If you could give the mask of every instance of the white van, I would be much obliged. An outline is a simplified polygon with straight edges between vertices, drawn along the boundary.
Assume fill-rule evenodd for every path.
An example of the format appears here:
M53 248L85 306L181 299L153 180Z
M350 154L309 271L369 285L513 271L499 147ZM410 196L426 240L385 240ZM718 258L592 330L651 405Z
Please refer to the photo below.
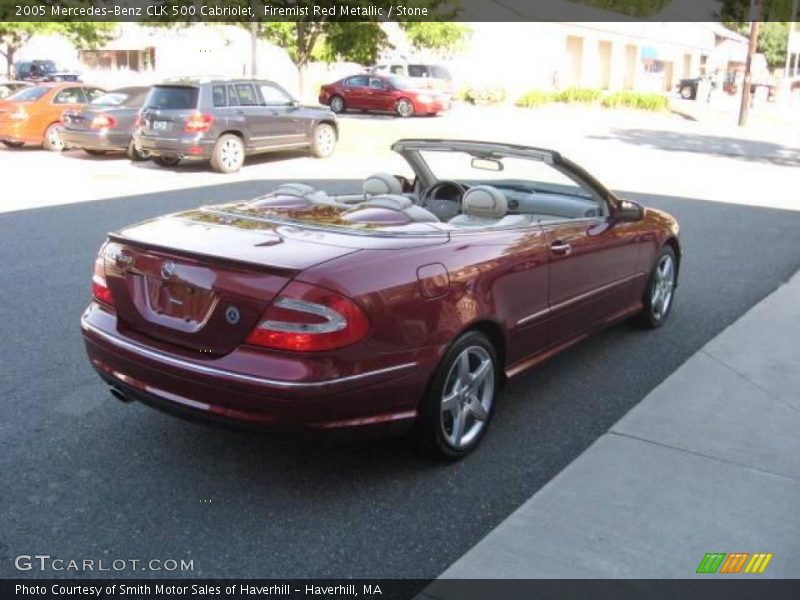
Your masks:
M380 63L368 70L372 73L382 75L392 74L407 78L420 88L429 89L448 94L453 94L453 77L447 68L437 64L413 63L398 61L386 61Z

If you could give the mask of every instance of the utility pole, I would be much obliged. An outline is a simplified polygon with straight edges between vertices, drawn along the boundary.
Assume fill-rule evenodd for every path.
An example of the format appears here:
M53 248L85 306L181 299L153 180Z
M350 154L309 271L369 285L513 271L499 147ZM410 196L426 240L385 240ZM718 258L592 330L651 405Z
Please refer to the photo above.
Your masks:
M759 20L762 16L763 4L763 0L752 0L750 10L751 25L743 85L738 125L745 126L748 120L751 95L752 73L752 64L753 56L757 47L760 28L760 24Z
M789 24L789 30L787 42L787 49L784 73L784 81L788 79L789 75L790 58L792 54L792 42L795 30L795 21L797 14L798 0L793 0L792 5Z
M250 22L251 50L251 77L256 78L258 77L258 63L257 59L258 47L258 34L259 22L255 20L257 15L257 0L252 0L251 5L253 15Z

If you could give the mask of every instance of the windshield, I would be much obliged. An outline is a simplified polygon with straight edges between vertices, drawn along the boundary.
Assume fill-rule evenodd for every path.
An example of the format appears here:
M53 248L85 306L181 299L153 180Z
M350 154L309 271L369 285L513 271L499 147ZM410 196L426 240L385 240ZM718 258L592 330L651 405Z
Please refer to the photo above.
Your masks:
M36 101L47 93L48 88L44 87L30 87L19 91L7 98L8 101L15 102L29 102Z
M49 61L45 61L47 62L35 63L39 70L45 73L51 73L55 72L59 70L55 62Z
M447 150L423 150L418 153L438 180L453 180L472 185L484 184L510 191L534 193L545 193L562 194L593 199L592 192L551 165L541 160L509 156L485 160L477 158L469 153Z

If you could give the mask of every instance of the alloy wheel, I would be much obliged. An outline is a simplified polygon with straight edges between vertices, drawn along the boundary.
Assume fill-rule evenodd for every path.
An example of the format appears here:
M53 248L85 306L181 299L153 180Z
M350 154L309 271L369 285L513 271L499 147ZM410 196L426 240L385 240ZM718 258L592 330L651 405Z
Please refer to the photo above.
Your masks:
M229 170L235 170L239 168L243 162L244 156L242 149L241 143L233 139L227 139L222 145L220 149L220 161L225 168Z
M451 367L444 385L440 406L440 421L444 437L451 446L458 449L466 447L479 435L486 425L494 399L494 382L495 372L493 360L489 352L481 346L470 346L461 352Z
M336 113L342 112L344 108L344 102L341 97L335 96L337 97L332 98L330 104L331 109Z
M49 149L56 151L64 150L65 145L61 139L59 133L60 128L56 125L52 125L46 130L46 135Z
M412 115L414 110L413 106L410 101L404 99L399 101L397 108L398 114L402 117L408 117Z
M663 319L669 309L673 294L675 279L675 275L674 260L670 254L664 254L659 261L655 273L651 295L651 309L654 318L659 321Z
M336 142L335 135L331 127L327 126L322 126L317 129L316 136L316 146L320 155L327 156L333 152Z

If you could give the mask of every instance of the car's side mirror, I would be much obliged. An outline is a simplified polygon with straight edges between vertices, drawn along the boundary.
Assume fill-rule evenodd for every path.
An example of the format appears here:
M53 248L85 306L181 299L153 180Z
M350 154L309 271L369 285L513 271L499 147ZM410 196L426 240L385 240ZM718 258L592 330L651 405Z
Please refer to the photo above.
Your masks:
M621 200L616 210L616 215L618 220L624 222L634 222L642 220L644 216L644 210L642 206L635 202L628 200Z

